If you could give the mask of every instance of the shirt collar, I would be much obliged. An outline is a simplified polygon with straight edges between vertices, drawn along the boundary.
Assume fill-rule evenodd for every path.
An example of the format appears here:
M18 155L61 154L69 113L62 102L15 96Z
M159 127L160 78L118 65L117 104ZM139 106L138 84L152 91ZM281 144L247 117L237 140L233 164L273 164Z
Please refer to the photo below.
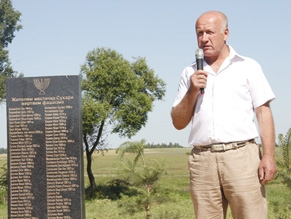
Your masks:
M229 51L229 56L226 58L228 58L230 62L241 61L245 60L245 57L240 55L229 45L226 45L229 47L230 53ZM197 64L195 60L191 65L194 66L198 65ZM204 63L207 64L205 61L204 59Z
M230 62L241 61L245 60L245 57L241 55L239 55L230 45L226 45L229 47L229 53L228 58ZM196 66L196 59L192 64L192 65Z
M245 60L245 57L240 55L229 45L228 45L230 52L228 57L231 62L236 61L241 61Z

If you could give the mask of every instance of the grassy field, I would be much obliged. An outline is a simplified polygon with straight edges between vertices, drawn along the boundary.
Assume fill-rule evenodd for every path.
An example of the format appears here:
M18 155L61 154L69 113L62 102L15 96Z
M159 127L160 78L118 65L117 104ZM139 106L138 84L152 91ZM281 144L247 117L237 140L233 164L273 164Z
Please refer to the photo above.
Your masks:
M190 148L181 148L177 149L145 149L145 157L148 159L156 159L165 163L165 171L157 185L163 192L163 194L167 194L167 199L160 203L153 203L151 210L152 219L194 219L194 214L189 192L189 175L187 165L188 156L186 152L190 152ZM291 213L289 213L291 208L291 190L284 185L278 179L267 185L267 190L269 214L269 219L276 219L291 218ZM140 212L133 215L124 215L125 209L118 207L119 202L108 199L93 199L91 200L86 200L86 218L91 219L118 219L122 218L139 219L145 219L145 212ZM113 180L117 177L120 164L118 157L115 153L115 150L110 150L103 156L97 153L94 154L93 170L97 185L105 185L109 180ZM0 205L0 219L7 218L7 205ZM1 155L0 158L0 168L6 161L6 156ZM88 178L85 172L85 185L88 186Z

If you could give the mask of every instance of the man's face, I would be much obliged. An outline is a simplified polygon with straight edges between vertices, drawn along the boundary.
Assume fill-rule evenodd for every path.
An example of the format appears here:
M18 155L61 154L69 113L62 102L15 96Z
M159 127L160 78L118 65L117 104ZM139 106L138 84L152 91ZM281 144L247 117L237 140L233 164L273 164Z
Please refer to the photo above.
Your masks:
M228 29L226 28L222 28L221 19L218 19L220 18L209 15L204 15L199 18L196 23L196 30L198 45L199 48L203 49L205 58L217 58L220 54L228 36Z

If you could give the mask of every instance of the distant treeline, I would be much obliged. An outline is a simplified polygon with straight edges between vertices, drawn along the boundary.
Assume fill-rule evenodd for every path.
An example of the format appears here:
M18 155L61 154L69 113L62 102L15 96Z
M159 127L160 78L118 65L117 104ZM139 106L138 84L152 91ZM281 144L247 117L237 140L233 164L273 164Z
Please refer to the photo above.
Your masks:
M157 144L151 143L153 144L147 144L146 143L145 148L182 148L184 147L180 145L177 143L171 143L167 144L163 143L161 144Z
M7 154L7 149L5 148L0 148L0 154Z

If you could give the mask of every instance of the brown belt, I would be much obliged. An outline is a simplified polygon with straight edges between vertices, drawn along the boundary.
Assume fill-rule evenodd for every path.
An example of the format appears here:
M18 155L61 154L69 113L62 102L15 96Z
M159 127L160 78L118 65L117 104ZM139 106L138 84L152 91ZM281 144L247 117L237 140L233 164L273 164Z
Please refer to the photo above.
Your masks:
M243 147L247 145L248 144L255 143L255 141L254 139L250 139L252 140L236 142L224 143L216 143L208 145L202 146L195 146L195 148L199 149L201 151L221 152L224 151L231 150Z

